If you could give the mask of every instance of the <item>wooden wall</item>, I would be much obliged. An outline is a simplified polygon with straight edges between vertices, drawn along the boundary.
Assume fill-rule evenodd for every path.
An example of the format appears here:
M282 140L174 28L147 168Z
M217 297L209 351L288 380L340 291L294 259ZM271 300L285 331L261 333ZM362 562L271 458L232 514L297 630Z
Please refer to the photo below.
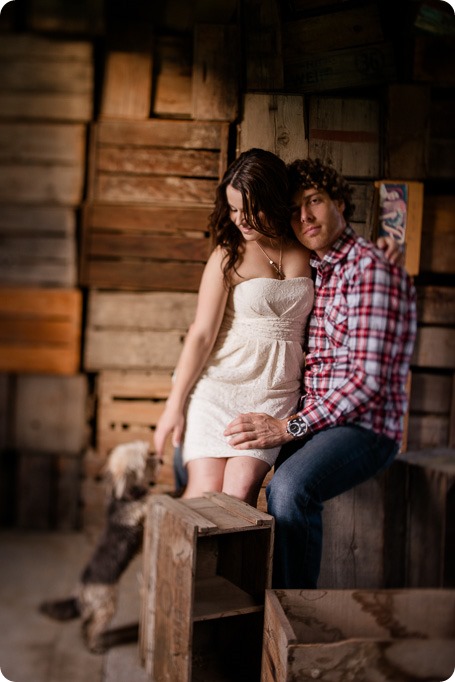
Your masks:
M209 247L207 224L216 185L228 163L241 151L256 145L274 151L287 162L306 155L332 162L353 183L356 208L352 226L361 234L370 237L376 232L377 181L386 179L421 184L423 200L409 227L407 249L412 252L419 299L419 335L413 360L407 447L414 449L455 446L454 334L455 128L453 16L430 0L407 0L391 15L391 3L321 0L210 0L118 3L67 3L60 0L14 1L0 14L0 475L4 482L0 518L3 523L42 527L75 527L99 522L105 494L99 479L107 453L116 443L152 436L194 308L197 288ZM172 453L169 449L155 489L167 490L173 487ZM65 414L57 423L43 406L54 401ZM69 489L75 502L63 516L59 501ZM32 493L24 481L39 474L40 486ZM81 436L67 441L68 430Z

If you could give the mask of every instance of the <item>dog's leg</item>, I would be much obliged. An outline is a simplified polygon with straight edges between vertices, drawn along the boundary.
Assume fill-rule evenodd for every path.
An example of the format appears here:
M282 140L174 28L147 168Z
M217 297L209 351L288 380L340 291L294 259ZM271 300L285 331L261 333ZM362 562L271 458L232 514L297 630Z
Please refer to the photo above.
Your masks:
M88 649L93 653L103 653L106 649L106 644L103 640L103 634L107 628L116 611L118 593L117 584L109 585L92 583L84 585L81 590L80 598L82 622L82 635Z

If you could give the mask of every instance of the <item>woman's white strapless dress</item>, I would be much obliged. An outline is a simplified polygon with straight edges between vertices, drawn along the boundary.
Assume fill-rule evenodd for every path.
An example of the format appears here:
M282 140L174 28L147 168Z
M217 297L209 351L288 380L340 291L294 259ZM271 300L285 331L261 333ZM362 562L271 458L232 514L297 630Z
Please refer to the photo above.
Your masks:
M301 382L304 360L302 344L307 319L313 304L313 282L308 276L283 280L259 278L244 281L234 287L229 295L224 316L215 346L188 400L183 451L183 462L203 457L230 457L239 455L259 458L272 466L281 448L257 449L238 451L231 447L223 432L228 424L239 414L249 412L262 412L282 419L296 411L301 393Z

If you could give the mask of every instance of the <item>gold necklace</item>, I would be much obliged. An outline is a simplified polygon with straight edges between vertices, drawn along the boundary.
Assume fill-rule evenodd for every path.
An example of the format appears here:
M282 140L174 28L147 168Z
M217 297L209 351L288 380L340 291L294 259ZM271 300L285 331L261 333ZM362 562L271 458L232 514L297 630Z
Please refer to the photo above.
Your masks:
M285 279L284 273L282 269L282 243L280 240L280 247L279 264L277 265L275 261L273 261L267 253L262 247L259 243L259 241L255 242L267 259L269 263L275 270L278 275L279 279Z

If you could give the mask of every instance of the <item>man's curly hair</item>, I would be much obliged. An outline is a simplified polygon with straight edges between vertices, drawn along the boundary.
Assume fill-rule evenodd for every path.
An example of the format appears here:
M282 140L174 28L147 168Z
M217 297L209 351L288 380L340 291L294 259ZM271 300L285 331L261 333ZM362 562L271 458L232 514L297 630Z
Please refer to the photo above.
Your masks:
M344 201L345 206L343 216L347 222L352 217L355 207L352 201L352 196L353 190L345 178L335 170L332 166L324 164L319 158L314 159L307 159L297 160L287 166L288 171L290 195L292 198L298 191L312 188L321 190L325 190L331 199Z

